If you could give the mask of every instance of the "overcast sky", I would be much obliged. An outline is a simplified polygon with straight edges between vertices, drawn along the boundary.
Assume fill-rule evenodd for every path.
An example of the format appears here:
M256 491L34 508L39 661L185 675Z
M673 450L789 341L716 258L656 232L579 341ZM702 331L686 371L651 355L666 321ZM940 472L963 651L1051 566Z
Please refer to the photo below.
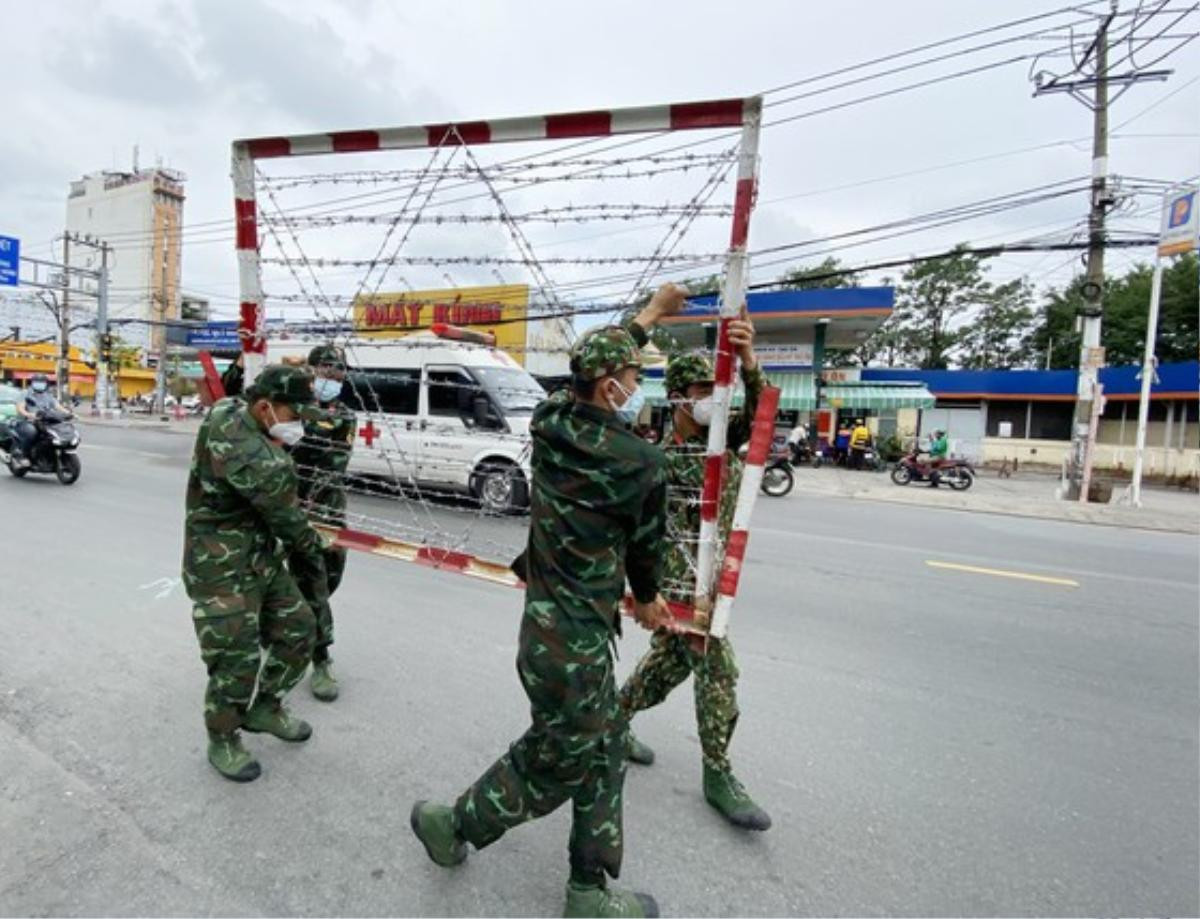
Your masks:
M129 167L135 143L144 166L161 162L187 174L185 224L198 226L184 248L184 288L211 295L216 309L229 312L236 299L235 257L227 229L232 210L228 145L237 137L390 126L748 95L904 49L1064 6L1054 0L859 2L564 2L429 2L210 0L4 3L4 127L0 135L0 234L21 237L27 254L49 258L52 238L63 230L68 183L88 171ZM1065 94L1033 99L1027 60L975 75L767 128L762 139L762 184L750 247L773 246L841 233L1088 174L1092 114ZM1137 84L1114 104L1110 169L1119 175L1175 180L1200 174L1200 41L1158 65L1176 70L1167 82ZM1086 214L1086 195L1078 194L974 221L842 250L837 255L850 264L933 251L959 241L1000 242L1056 231L1063 237ZM1066 42L1044 36L830 92L831 79L768 95L770 121ZM997 281L1026 272L1041 284L1065 282L1076 264L1066 253L1003 256L992 264ZM893 66L1085 17L1064 15L896 61ZM1147 196L1132 202L1150 216L1116 220L1117 228L1154 230L1156 205ZM1160 41L1140 50L1137 61L1147 63L1171 45ZM624 237L636 252L653 249L652 235ZM1163 15L1139 33L1151 38L1176 17ZM1168 34L1196 32L1200 16L1193 14ZM1150 252L1114 254L1117 269ZM1039 66L1060 72L1069 62L1053 56ZM807 99L781 103L798 92L816 92ZM331 164L305 160L305 169L325 169ZM838 79L879 73L883 65Z

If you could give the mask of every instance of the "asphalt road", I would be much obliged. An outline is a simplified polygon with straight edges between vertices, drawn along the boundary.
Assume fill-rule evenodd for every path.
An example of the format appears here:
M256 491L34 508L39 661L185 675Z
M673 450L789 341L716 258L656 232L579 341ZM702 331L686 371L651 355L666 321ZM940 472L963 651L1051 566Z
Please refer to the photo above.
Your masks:
M632 767L627 782L625 883L655 892L666 915L957 915L1198 914L1198 768L1198 540L1193 537L795 495L759 503L735 626L743 716L732 748L739 775L776 820L770 832L750 837L726 827L701 799L698 745L687 687L636 722L639 736L659 751L653 768ZM313 741L296 747L255 735L265 776L246 787L224 781L205 763L201 712L204 676L178 574L188 437L88 427L79 484L0 476L0 623L0 913L39 915L557 915L566 871L567 811L520 829L450 873L430 864L407 828L408 808L417 797L450 800L526 727L526 707L513 667L521 598L517 592L383 559L355 555L335 604L342 699L326 707L298 689L293 707L316 726ZM522 522L484 521L471 530L477 548L518 544ZM431 526L463 533L461 511L420 509ZM627 673L647 644L640 632L621 642L620 670ZM374 517L412 513L373 499L357 506Z

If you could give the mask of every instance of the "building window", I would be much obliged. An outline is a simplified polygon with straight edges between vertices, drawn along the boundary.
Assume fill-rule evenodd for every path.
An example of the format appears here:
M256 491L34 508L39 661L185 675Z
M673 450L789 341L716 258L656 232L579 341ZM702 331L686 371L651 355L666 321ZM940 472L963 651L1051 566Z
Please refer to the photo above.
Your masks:
M1026 434L1026 425L1028 406L1028 401L1009 401L989 401L987 411L986 437L999 437L1002 423L1007 425L1007 432L1004 436L1015 438L1024 438Z
M1070 440L1074 411L1074 402L1033 402L1031 415L1030 436L1034 439L1059 440Z

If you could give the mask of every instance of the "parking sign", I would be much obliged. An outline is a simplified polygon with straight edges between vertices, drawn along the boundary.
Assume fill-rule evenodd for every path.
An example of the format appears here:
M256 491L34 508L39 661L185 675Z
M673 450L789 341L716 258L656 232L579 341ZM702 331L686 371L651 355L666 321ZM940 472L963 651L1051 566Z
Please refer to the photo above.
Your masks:
M20 248L19 239L0 236L0 285L17 286L19 278L19 268Z

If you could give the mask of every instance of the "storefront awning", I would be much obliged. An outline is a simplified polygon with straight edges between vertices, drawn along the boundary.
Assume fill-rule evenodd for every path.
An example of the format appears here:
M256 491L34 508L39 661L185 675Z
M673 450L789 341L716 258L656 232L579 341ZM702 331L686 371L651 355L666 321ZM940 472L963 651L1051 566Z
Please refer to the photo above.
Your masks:
M812 410L815 406L815 397L812 373L808 371L790 373L777 371L767 375L771 384L781 389L779 409L783 411L799 411ZM642 383L648 405L659 406L667 404L663 377L645 377ZM744 401L744 393L740 381L734 389L733 406L741 406Z
M824 385L824 406L835 409L839 408L877 412L909 408L925 409L934 407L936 399L924 384L894 383L839 383ZM817 405L812 371L804 370L795 372L775 371L768 374L771 384L780 388L781 395L779 407L781 411L813 411ZM648 404L658 406L667 404L663 377L645 377L642 383ZM734 392L733 405L738 406L745 401L740 382Z
M839 383L826 385L824 389L825 403L832 408L839 408L877 412L901 409L928 409L934 407L937 398L922 384Z

